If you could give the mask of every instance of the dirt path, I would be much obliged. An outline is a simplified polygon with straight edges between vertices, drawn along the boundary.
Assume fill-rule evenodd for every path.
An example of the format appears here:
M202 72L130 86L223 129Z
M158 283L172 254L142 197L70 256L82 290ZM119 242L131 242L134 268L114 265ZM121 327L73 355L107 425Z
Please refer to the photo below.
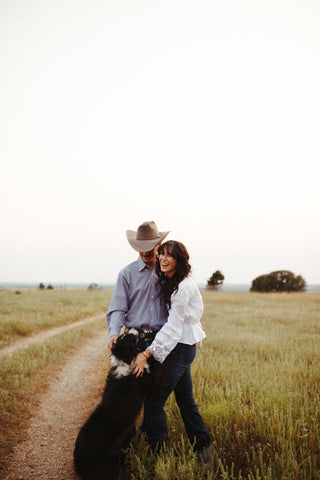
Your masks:
M97 404L100 398L109 366L106 359L107 345L107 328L106 331L91 339L72 357L61 372L58 378L43 396L39 409L31 422L27 440L16 447L12 460L10 470L4 480L74 480L73 465L73 450L76 437L80 427L86 419L90 410Z
M103 317L106 315L101 313L96 315L89 317L83 319L65 326L53 328L40 333L30 337L28 337L0 350L0 359L6 356L10 355L16 351L21 348L25 348L33 344L41 344L47 339L60 334L67 330L81 326Z

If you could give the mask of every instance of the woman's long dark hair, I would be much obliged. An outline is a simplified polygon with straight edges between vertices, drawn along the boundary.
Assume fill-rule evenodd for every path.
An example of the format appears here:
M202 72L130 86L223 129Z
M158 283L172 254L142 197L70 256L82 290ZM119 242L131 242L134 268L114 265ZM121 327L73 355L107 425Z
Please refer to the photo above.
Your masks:
M171 306L171 295L178 290L180 282L189 275L191 271L191 267L189 263L189 254L185 246L180 242L171 240L162 244L158 249L156 265L156 272L158 276L160 287L160 294L168 310ZM171 278L161 271L159 259L159 255L166 252L171 255L177 261L176 271Z

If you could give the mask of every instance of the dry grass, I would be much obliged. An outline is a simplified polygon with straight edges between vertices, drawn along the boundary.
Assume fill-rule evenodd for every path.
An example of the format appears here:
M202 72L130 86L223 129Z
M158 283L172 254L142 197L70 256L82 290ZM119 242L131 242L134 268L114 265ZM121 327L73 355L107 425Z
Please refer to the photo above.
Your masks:
M30 418L34 414L40 395L47 387L61 369L71 354L85 342L87 338L106 328L105 320L98 320L85 327L77 328L48 340L43 345L35 345L20 350L1 361L0 368L0 467L5 464L7 456L12 450L13 446L24 438ZM18 293L12 290L1 290L0 295L0 347L12 344L18 340L57 326L66 325L91 315L106 312L111 296L112 290L22 290Z
M86 317L95 313L106 312L111 296L112 290L108 289L84 290L20 290L18 295L15 290L4 290L0 291L0 349L13 343L19 339L32 335L51 328L71 323Z
M43 345L34 345L28 348L19 350L11 356L2 361L0 365L0 381L1 385L0 396L0 470L5 467L9 455L12 451L14 446L25 438L30 419L35 413L41 395L56 377L69 357L89 338L105 328L105 321L98 320L87 326L72 330L46 341Z
M184 478L197 479L298 480L320 479L320 294L271 294L203 292L205 307L203 323L207 335L193 365L194 392L197 403L212 437L216 451L211 466L205 469L198 469L186 438L181 420L173 396L169 400L166 407L170 436L176 453L166 458L149 460L144 447L135 463L136 453L132 452L132 479L140 480L150 478L166 480L182 478L177 472L184 473Z
M320 480L320 294L270 294L203 292L205 307L203 323L207 335L193 365L194 391L198 405L210 432L215 449L211 465L205 469L197 467L191 447L186 440L184 429L173 396L167 402L166 409L173 448L172 454L166 457L154 458L143 443L135 446L131 453L131 480L145 480L153 478L164 480L182 479L267 480ZM59 337L60 346L52 340L43 347L33 347L23 354L17 354L1 369L1 381L4 386L1 403L1 423L11 421L13 445L25 414L30 415L36 405L38 392L45 388L50 376L66 360L60 352L73 352L75 334L70 332ZM63 323L62 297L66 307L77 304L83 294L82 306L89 304L91 292L61 292L64 296L48 291L18 294L19 300L25 295L25 305L34 305L41 300L54 298ZM106 291L102 291L93 303L98 311L107 309ZM86 316L80 307L73 319ZM78 345L90 332L79 333ZM28 320L33 331L32 318L38 319L31 314ZM42 306L43 317L50 318L45 313L47 306ZM14 415L21 417L15 424ZM66 323L71 320L68 312ZM55 308L50 303L49 311Z

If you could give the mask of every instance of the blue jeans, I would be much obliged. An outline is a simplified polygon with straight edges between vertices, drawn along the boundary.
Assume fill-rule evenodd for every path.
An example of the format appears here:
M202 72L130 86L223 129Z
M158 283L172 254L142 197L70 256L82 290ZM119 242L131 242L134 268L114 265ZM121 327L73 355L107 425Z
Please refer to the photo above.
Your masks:
M168 431L165 411L163 407L170 394L174 391L177 404L190 442L193 446L195 451L199 451L209 446L211 442L209 435L194 399L191 372L191 365L196 355L196 345L188 345L179 343L167 357L164 364L166 368L166 385L160 394L149 400L144 403L144 415L142 424L140 428L141 432L145 432L150 446L155 450L159 448L163 445L169 445L169 440ZM121 452L121 466L125 467L125 451L129 446L132 439L136 433L136 428L134 427L119 444ZM144 351L152 342L145 342L139 339L137 345L140 351Z
M169 440L166 415L163 407L170 394L174 391L175 397L190 443L194 446L194 450L198 451L209 446L211 443L209 435L194 399L191 372L191 365L196 355L196 345L188 345L179 343L168 356L164 363L167 369L166 376L166 385L160 394L154 398L145 402L144 407L144 416L141 430L147 434L148 441L153 448L157 448L163 444L168 444Z

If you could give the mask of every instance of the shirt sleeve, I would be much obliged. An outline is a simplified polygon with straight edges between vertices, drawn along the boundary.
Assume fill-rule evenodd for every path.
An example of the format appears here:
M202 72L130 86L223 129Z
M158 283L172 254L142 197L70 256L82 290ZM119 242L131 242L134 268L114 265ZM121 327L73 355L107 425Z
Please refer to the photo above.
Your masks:
M171 307L169 313L168 320L156 335L154 340L148 348L152 353L155 359L162 363L168 355L175 347L182 337L183 323L185 319L187 308L190 298L190 292L180 283L178 291L171 296Z
M123 271L121 271L118 276L117 280L107 313L107 319L109 335L110 337L114 335L119 335L121 329L125 323L126 312L127 313L129 309L129 283L125 276Z

